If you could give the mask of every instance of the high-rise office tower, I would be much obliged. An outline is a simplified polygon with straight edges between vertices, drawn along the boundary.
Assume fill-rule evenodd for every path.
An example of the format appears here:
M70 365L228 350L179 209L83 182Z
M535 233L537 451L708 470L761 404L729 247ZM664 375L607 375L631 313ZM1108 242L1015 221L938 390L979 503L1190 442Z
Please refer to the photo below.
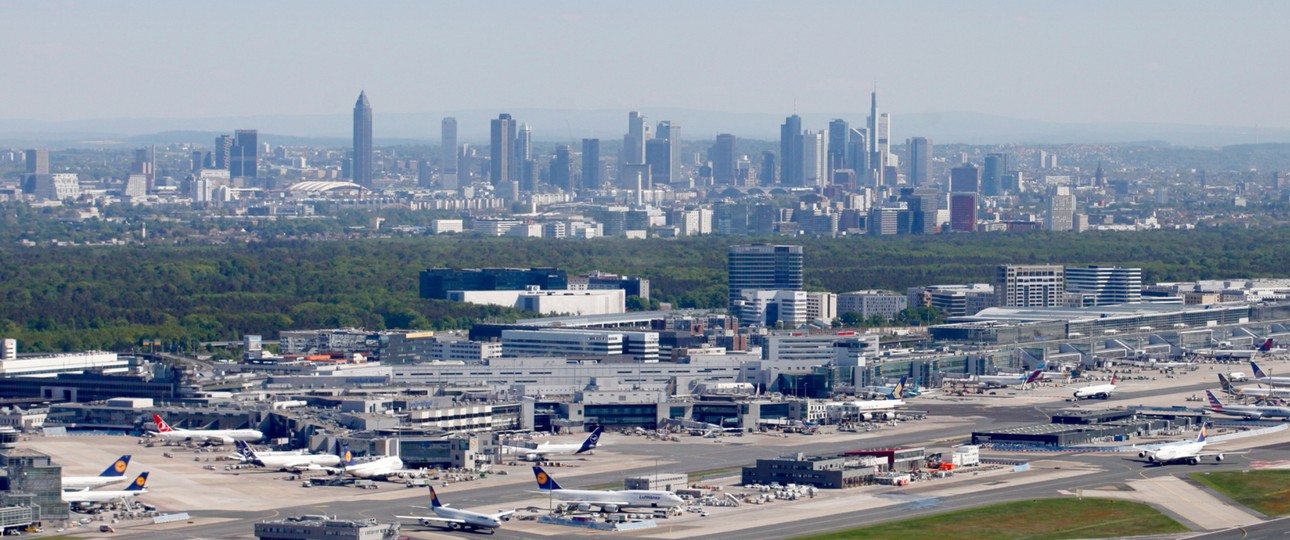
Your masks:
M628 165L639 165L645 163L645 147L647 136L646 117L638 112L632 110L629 114L628 132L625 136L621 163Z
M824 133L807 130L800 136L802 143L800 152L802 163L802 185L810 187L821 187L829 184L829 177L827 172L827 154Z
M1035 167L1038 169L1043 169L1048 168L1049 160L1049 155L1047 151L1042 150L1038 150L1036 156L1036 162Z
M1142 268L1133 268L1098 266L1065 268L1066 292L1087 295L1086 301L1081 302L1081 306L1103 306L1137 302L1141 301L1142 277Z
M581 186L591 189L595 189L599 188L603 180L602 175L602 166L600 160L600 140L597 138L583 138L582 145Z
M645 163L649 171L650 185L665 185L671 182L669 175L671 168L671 150L669 142L665 139L652 138L646 141L646 154Z
M258 164L260 152L260 147L258 143L258 130L236 130L230 152L230 177L235 178L242 177L255 179L258 175Z
M883 185L885 181L886 157L887 149L883 145L889 125L885 119L885 115L880 114L877 107L876 88L871 94L871 102L870 115L868 119L868 145L869 149L868 170L868 178L876 185Z
M550 163L549 181L552 185L563 190L567 193L575 192L577 186L573 185L572 164L570 149L567 145L561 145L556 148L555 156Z
M540 176L539 171L540 165L536 159L527 159L520 166L520 179L518 185L520 192L533 192L538 191L538 186L540 182Z
M496 186L511 180L518 172L512 173L515 139L512 134L516 132L515 121L510 114L503 113L496 119L491 120L490 131L490 183Z
M994 284L997 305L1003 307L1060 307L1064 305L1065 282L1065 269L1059 265L1002 265L997 268Z
M352 172L353 182L359 185L371 189L373 183L372 110L364 91L360 93L353 110L353 129Z
M763 151L761 155L761 161L760 170L758 176L758 183L761 185L771 185L776 183L777 157L772 151Z
M950 186L949 192L953 193L979 193L979 169L970 163L951 169Z
M444 189L454 189L458 186L459 163L459 152L457 138L457 120L453 117L444 117L441 122L441 135L440 160L441 184Z
M827 155L827 173L831 177L835 171L854 167L847 159L848 153L848 146L851 130L844 119L834 119L829 123L828 132Z
M954 232L974 232L976 228L977 195L973 193L953 193L950 197L950 230Z
M788 186L803 186L803 160L802 156L803 134L801 124L801 118L797 115L793 115L786 118L785 122L781 126L780 153L779 159L780 165L779 183Z
M852 128L848 137L847 162L849 168L855 171L856 177L861 181L870 181L869 174L869 157L868 140L868 129Z
M759 289L772 290L801 290L803 285L803 247L796 245L777 245L756 244L731 246L728 255L728 278L729 304L732 310L736 308L737 302L743 298L742 291Z
M907 178L909 184L916 187L929 185L931 177L931 169L933 146L931 141L924 137L914 137L907 140L908 155Z
M49 154L47 149L29 149L25 151L26 174L49 174Z
M231 161L232 149L234 141L232 136L226 135L220 135L215 140L215 147L212 153L212 168L217 169L229 169Z
M725 133L717 135L716 140L711 152L710 160L712 164L714 185L736 185L736 164L737 156L736 145L737 141L735 135Z
M1046 219L1046 228L1051 231L1071 231L1074 227L1074 217L1076 202L1076 197L1069 186L1056 186L1050 191Z
M655 139L666 141L668 154L667 159L666 182L670 184L682 181L680 169L680 125L671 121L660 121L655 134Z
M532 158L532 130L526 121L519 129L516 140L515 153L515 163L523 163Z
M1004 188L1003 176L1007 171L1008 166L1006 154L998 153L990 153L985 157L982 175L981 188L981 194L984 196L998 196L1003 194Z

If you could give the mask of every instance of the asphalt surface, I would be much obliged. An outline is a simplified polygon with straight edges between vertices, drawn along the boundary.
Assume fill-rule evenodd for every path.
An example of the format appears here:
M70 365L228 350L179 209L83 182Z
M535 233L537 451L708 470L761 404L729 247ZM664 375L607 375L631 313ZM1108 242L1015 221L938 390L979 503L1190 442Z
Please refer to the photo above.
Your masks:
M667 472L695 472L727 469L751 464L757 459L794 453L827 454L862 448L921 446L932 441L967 441L970 429L995 429L1046 421L1053 410L1069 407L1073 403L984 407L978 403L920 401L916 407L937 416L983 417L969 428L960 425L905 433L882 430L867 434L862 439L820 443L802 435L799 445L757 446L755 437L727 438L725 443L668 443L654 442L614 444L613 450L640 457L640 461L684 462L684 466L667 465ZM982 490L946 497L911 497L911 502L800 521L786 521L778 525L738 531L741 540L776 539L840 530L877 522L909 518L993 503L1052 497L1060 490L1088 489L1165 474L1184 474L1201 470L1241 469L1251 460L1290 459L1290 447L1261 449L1215 465L1151 467L1131 456L1098 454L1064 455L1061 459L1098 465L1106 470L996 490L983 485ZM255 521L307 514L336 514L348 518L367 517L389 520L393 515L415 513L411 506L426 506L426 497L422 489L408 489L408 497L395 500L348 500L342 503L306 505L259 512L190 511L194 517L215 518L221 521L189 527L146 532L131 530L131 537L152 539L249 537ZM505 508L534 496L531 484L480 487L451 493L452 506L463 508L482 507ZM586 475L561 482L572 489L621 483L624 477L654 472L654 464ZM1238 538L1283 538L1290 522L1279 519L1240 531L1219 531L1202 537L1215 539ZM1135 399L1211 389L1215 384L1208 383L1115 394L1111 401L1133 404ZM426 531L464 538L480 538L480 533L449 532L404 523L405 534ZM535 540L553 537L501 528L492 538ZM730 538L727 533L694 537L705 539ZM352 489L337 487L322 487L313 489Z

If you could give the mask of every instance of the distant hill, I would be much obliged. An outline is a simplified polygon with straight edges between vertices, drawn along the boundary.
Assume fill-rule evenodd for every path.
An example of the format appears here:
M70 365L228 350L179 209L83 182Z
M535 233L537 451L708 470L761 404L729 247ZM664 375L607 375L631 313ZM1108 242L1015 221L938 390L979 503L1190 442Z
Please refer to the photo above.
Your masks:
M892 113L892 133L896 144L911 136L928 136L934 143L1003 144L1123 143L1141 141L1162 141L1173 145L1217 147L1226 145L1290 142L1290 129L1176 124L1150 124L1136 123L1092 124L1049 122L965 112L929 112L921 113ZM351 127L348 113L329 115L281 115L215 118L125 118L54 122L26 120L0 120L0 144L16 145L39 143L51 146L183 142L209 144L215 134L252 127L281 144L311 143L342 146L348 144ZM535 140L571 142L587 137L617 140L626 132L627 110L497 109L415 113L376 113L374 124L377 144L415 144L438 143L441 118L451 116L458 118L460 142L487 145L489 120L503 111L532 126ZM669 108L641 108L651 123L666 119L679 123L683 140L708 139L719 133L733 133L741 138L776 140L784 115L757 113L735 113ZM831 118L845 118L857 126L864 124L868 112L800 114L807 129L823 130Z

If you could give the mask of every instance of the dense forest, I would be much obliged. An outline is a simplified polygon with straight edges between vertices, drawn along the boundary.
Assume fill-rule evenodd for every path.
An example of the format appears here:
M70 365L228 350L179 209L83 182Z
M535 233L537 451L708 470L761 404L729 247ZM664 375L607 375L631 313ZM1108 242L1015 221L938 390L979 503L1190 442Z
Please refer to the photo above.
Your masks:
M245 332L273 337L282 329L352 326L371 328L464 328L479 320L513 320L523 316L514 310L418 299L417 273L426 267L556 266L572 272L603 271L650 278L654 298L678 307L725 307L725 256L727 247L749 239L712 237L672 240L595 239L591 240L456 238L270 242L217 246L0 248L0 336L19 338L22 350L128 349L147 337L175 345L236 338ZM904 289L918 284L990 282L995 265L1006 263L1107 264L1142 267L1147 282L1240 277L1284 276L1290 268L1290 229L1209 229L1128 233L1041 233L772 240L804 245L807 288L837 292L873 288Z

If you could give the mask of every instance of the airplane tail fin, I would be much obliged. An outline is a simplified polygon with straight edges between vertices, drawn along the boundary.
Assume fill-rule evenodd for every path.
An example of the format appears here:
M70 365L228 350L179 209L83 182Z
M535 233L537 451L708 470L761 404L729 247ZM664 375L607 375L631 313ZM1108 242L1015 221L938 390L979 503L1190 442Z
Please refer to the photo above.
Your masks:
M1230 381L1221 373L1218 374L1221 389L1225 392L1229 394L1235 394L1237 393L1235 389L1232 385Z
M905 390L908 380L908 376L903 376L894 387L893 385L893 391L887 396L891 399L900 399L905 397Z
M173 431L170 425L166 423L164 419L157 414L153 414L154 418L153 419L157 429L158 433L165 433Z
M1113 373L1110 383L1111 385L1115 385L1117 382L1118 377L1118 373Z
M1224 406L1212 392L1207 390L1206 393L1210 404L1213 409L1217 410L1221 410Z
M539 466L534 466L533 468L538 486L538 489L543 490L558 490L562 489L556 481L552 478Z
M123 455L117 459L114 463L104 470L99 476L102 477L120 477L124 475L132 455Z
M591 450L597 447L604 428L602 426L598 426L589 436L575 453L576 454L580 454Z
M1030 384L1035 382L1039 380L1043 372L1042 368L1034 371L1029 375L1025 381L1025 384Z
M347 467L355 465L352 453L347 444L344 444L338 441L338 455L340 459L342 467Z
M1252 361L1250 363L1254 377L1259 378L1263 378L1267 376L1259 367L1256 362Z
M1267 352L1271 350L1274 345L1274 341L1272 338L1268 338L1259 348L1259 352Z
M429 485L429 490L431 501L431 508L439 508L443 506L440 502L434 489L433 485Z
M1207 432L1208 424L1202 426L1198 435L1196 442L1202 442L1206 441L1207 436Z
M140 491L145 488L149 473L147 472L143 472L123 491Z

